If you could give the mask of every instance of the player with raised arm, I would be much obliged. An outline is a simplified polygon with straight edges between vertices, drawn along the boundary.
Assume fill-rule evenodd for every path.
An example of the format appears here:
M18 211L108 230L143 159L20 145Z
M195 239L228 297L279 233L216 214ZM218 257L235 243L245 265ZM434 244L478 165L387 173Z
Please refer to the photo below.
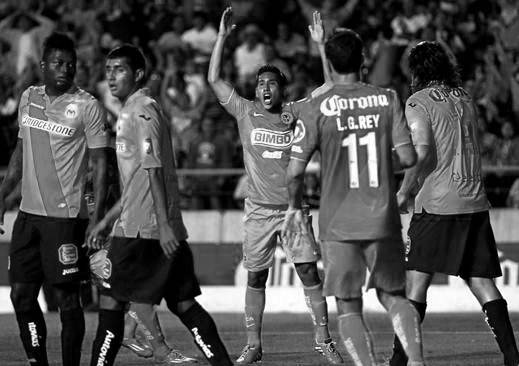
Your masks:
M243 244L243 263L248 272L247 286L245 298L245 322L247 330L247 344L237 360L237 364L248 364L262 360L262 346L261 331L265 302L265 288L269 270L272 265L282 223L288 200L287 190L285 180L291 145L294 139L294 125L290 112L283 112L283 93L286 82L284 75L275 66L267 65L258 68L256 84L256 96L253 102L239 96L233 87L223 80L220 75L221 59L225 41L233 29L231 8L227 8L222 15L217 41L214 47L209 67L208 80L222 106L236 118L243 147L245 168L249 179L248 196L245 201L245 240ZM322 285L317 270L318 250L313 235L309 234L288 242L281 241L289 262L293 262L297 273L303 284L305 297L314 323L314 347L329 363L336 364L342 363L342 359L336 350L328 330L328 316L326 300L322 295ZM321 43L324 36L319 17L315 15L312 36L319 37Z
M101 296L98 328L92 349L91 366L112 366L120 346L124 331L124 307L129 301L143 323L153 336L152 341L155 361L164 364L180 363L170 357L173 352L165 342L158 322L154 322L153 305L165 300L169 310L176 315L192 334L195 343L212 366L227 366L232 364L212 318L194 298L201 293L194 270L193 259L179 206L178 183L168 123L159 105L149 94L149 90L142 87L145 77L145 57L139 49L129 44L114 49L108 54L105 70L111 93L121 101L123 105L117 121L116 134L116 148L122 195L120 200L97 225L88 239L106 231L115 220L112 231L113 236L107 257L108 264L106 279L110 285L110 292Z
M40 68L43 76L43 85L28 87L21 96L18 113L19 131L17 145L11 158L6 176L0 188L0 225L2 224L5 210L4 199L21 178L22 194L20 209L13 227L12 240L9 249L9 279L11 286L11 299L20 331L20 336L30 365L48 366L46 346L47 332L45 321L37 299L43 281L50 283L56 296L62 326L61 333L62 361L65 366L80 365L81 347L85 331L84 317L80 302L80 281L89 279L88 258L83 245L88 224L87 206L83 196L86 182L89 156L95 166L94 191L96 204L90 224L95 224L103 210L106 188L106 148L109 144L109 136L105 126L105 110L93 96L77 87L73 82L76 70L76 53L73 41L65 34L53 33L45 40Z
M407 211L407 203L413 192L419 189L415 198L414 211L408 232L409 244L406 266L407 296L419 313L422 321L426 310L427 291L434 274L438 272L461 277L481 305L487 322L494 334L507 366L518 366L519 355L507 308L507 304L493 281L495 277L501 276L500 262L489 217L489 205L481 173L481 161L477 130L477 110L470 95L461 87L454 59L449 57L450 53L437 42L421 42L410 51L409 64L412 77L412 94L407 101L405 111L418 157L416 166L406 171L398 196L398 203L402 210ZM406 366L407 360L400 344L396 340L390 366Z
M392 161L392 149L394 148L402 169L415 164L416 156L398 97L394 91L359 82L360 69L363 61L363 44L358 34L350 30L336 31L326 42L325 49L330 65L333 84L312 93L301 106L297 115L304 131L299 141L293 144L287 174L289 205L283 227L283 235L289 238L305 231L307 226L301 208L304 171L313 153L319 149L321 158L321 197L319 215L319 234L322 244L325 271L324 296L335 296L338 310L338 327L345 347L356 365L372 366L376 364L371 338L362 316L362 287L366 279L366 268L371 272L366 287L376 289L378 299L389 314L392 324L410 359L409 365L424 365L418 313L405 297L404 247L402 242L400 218L396 198L396 186Z

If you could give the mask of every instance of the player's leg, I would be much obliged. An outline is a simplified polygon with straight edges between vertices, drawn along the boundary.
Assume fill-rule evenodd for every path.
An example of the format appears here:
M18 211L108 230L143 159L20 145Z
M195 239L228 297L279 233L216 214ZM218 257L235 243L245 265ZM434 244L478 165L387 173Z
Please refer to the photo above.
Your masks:
M153 349L149 342L150 333L147 329L142 323L138 317L136 313L132 308L134 304L132 304L127 312L125 316L124 337L122 342L122 346L127 348L133 352L139 357L148 358L153 356ZM137 329L139 324L143 330L145 339L139 338L137 336Z
M266 283L268 277L269 269L265 269L258 271L248 271L247 276L247 285L245 297L245 322L247 334L247 344L252 348L262 348L262 340L261 336L263 315L265 306L266 297L265 293Z
M99 303L98 324L96 334L93 342L90 366L96 366L100 365L107 366L112 366L114 362L121 345L124 333L124 327L125 303L116 300L110 296L106 292L100 294Z

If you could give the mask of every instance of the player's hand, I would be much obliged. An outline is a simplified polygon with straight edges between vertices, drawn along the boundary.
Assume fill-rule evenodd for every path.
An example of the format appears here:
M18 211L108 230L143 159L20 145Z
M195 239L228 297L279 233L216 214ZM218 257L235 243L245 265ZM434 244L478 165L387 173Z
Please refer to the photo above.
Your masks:
M232 23L232 7L227 7L223 13L221 19L219 27L219 34L225 36L225 37L229 35L236 26L236 25Z
M168 259L173 257L180 245L173 231L173 230L169 224L160 225L160 244L163 251L165 255Z
M296 235L307 234L307 223L304 215L302 209L296 209L290 208L286 211L284 220L281 231L281 235L284 240L288 240L292 236Z
M4 234L5 232L4 227L3 229L4 223L4 217L6 210L5 200L2 196L0 199L0 235Z
M408 206L409 196L404 194L403 193L399 191L396 196L397 196L397 203L399 208L399 212L402 214L408 213Z
M109 228L107 223L103 220L102 220L95 225L92 221L89 225L86 231L86 237L85 244L89 249L98 250L103 248L106 237L108 233Z
M320 12L318 11L314 11L313 14L313 24L312 24L308 26L312 40L317 43L319 44L324 42L325 35Z

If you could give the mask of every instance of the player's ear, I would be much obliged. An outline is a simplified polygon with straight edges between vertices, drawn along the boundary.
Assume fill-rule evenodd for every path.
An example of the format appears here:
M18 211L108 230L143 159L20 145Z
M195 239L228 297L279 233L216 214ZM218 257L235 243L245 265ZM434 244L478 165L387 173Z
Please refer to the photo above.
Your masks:
M136 84L140 84L144 80L144 76L145 74L143 69L137 69L134 76L134 80Z
M41 60L39 64L40 69L42 72L45 71L46 67L46 62L42 60Z

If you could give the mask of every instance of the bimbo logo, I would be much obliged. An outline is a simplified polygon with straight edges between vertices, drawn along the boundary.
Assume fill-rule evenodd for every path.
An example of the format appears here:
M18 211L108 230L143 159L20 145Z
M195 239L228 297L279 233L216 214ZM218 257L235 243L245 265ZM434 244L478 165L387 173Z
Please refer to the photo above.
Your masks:
M384 107L389 105L387 96L383 94L371 95L363 97L343 98L338 95L334 95L326 98L321 102L320 109L321 113L326 116L340 116L343 110L363 109L377 107Z
M278 131L274 131L260 128L252 129L251 136L251 144L256 145L270 147L283 148L287 148L291 145L293 138L293 131L286 131L282 132Z

